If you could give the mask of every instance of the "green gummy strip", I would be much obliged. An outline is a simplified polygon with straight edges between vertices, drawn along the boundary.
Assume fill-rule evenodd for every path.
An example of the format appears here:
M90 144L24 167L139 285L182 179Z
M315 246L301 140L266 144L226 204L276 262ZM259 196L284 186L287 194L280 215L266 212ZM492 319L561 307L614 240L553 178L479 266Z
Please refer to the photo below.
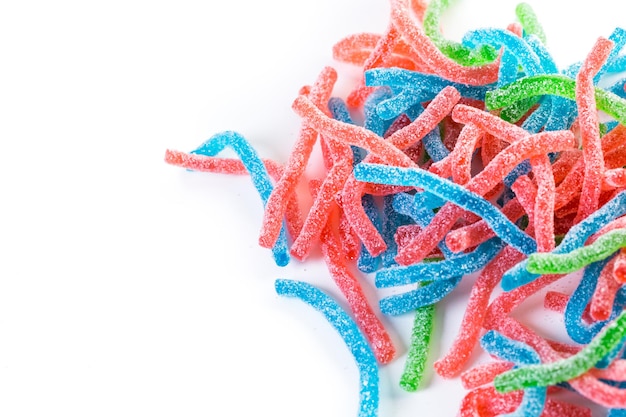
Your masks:
M413 392L417 390L423 378L429 351L429 347L432 334L435 309L434 304L417 309L415 315L411 338L411 343L404 370L399 383L401 388L409 392Z
M540 97L531 97L518 101L514 103L510 106L503 109L500 114L500 117L504 120L510 123L515 123L519 121L533 106L539 102Z
M623 311L612 323L607 326L585 347L575 355L562 360L546 364L528 366L512 370L497 376L494 381L495 389L502 393L534 387L545 387L573 379L582 375L590 369L601 359L618 345L626 334L626 311Z
M485 101L486 109L491 110L509 106L513 103L531 97L545 95L553 95L563 97L571 100L575 100L575 80L563 75L547 74L532 76L522 78L502 88L490 91L486 93ZM598 109L603 111L613 117L622 124L626 124L626 101L618 96L612 93L596 87L595 92L596 105Z
M564 254L542 253L535 253L530 255L528 259L527 270L532 273L539 274L564 274L576 271L592 263L605 259L619 249L626 246L626 229L619 229L607 233L601 236L592 244L580 248Z
M534 11L529 4L525 3L521 3L517 5L515 11L516 15L520 22L526 34L530 35L534 35L538 37L545 46L546 43L546 38L545 33L541 24L540 24Z
M431 40L440 50L443 54L457 62L458 64L466 66L475 66L487 64L495 60L498 55L497 51L491 45L483 45L476 49L469 48L459 43L445 39L439 30L441 15L445 9L449 7L451 0L431 0L425 12L423 25L424 31Z

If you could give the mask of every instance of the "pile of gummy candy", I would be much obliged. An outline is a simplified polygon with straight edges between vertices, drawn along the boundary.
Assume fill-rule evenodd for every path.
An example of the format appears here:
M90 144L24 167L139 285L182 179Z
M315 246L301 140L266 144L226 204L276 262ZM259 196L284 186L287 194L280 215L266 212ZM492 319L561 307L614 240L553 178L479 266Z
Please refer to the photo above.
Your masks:
M384 34L359 33L342 39L332 48L335 60L362 67L362 78L346 99L331 96L338 73L326 66L312 85L302 87L291 107L303 120L292 154L284 165L260 157L241 135L230 131L217 134L190 153L167 150L166 163L196 171L249 175L266 208L258 244L272 251L276 263L282 267L294 258L302 263L315 247L320 247L330 275L345 298L349 312L330 296L308 283L280 279L274 284L279 294L299 298L319 310L343 337L361 372L359 417L378 415L378 369L395 358L396 349L379 315L416 315L400 387L415 392L423 378L433 331L434 306L456 288L464 277L474 279L460 329L449 351L431 366L444 378L459 377L468 391L461 403L460 416L591 416L589 408L552 398L565 389L607 408L609 417L626 416L626 168L626 80L607 82L626 69L626 55L619 55L626 42L626 30L617 27L608 39L600 36L583 61L560 70L546 48L544 31L529 5L522 3L515 9L518 21L503 29L477 29L466 33L461 43L447 40L440 31L440 18L450 0L391 0L390 22ZM529 296L545 290L544 308L561 313L571 344L550 340L510 315ZM378 307L370 304L359 282L373 274L377 288L400 287L399 292L380 298ZM315 143L320 143L325 175L320 178L304 178ZM576 271L578 277L572 294L549 290L550 285ZM471 354L479 348L488 353L492 361L472 365ZM306 183L313 203L304 209L297 191ZM224 158L217 155L228 146L239 158ZM364 275L356 277L354 263Z

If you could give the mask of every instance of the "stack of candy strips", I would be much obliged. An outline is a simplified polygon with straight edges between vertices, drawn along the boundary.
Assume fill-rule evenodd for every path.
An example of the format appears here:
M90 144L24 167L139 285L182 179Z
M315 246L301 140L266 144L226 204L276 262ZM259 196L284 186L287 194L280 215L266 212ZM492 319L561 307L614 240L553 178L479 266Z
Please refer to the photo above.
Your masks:
M468 392L461 402L460 416L591 416L589 408L553 399L561 391L572 391L608 409L609 417L626 416L626 121L625 78L612 84L608 81L626 70L626 55L619 54L626 42L626 31L617 27L608 38L600 37L582 61L560 70L547 50L544 32L529 4L516 7L517 20L506 28L473 29L458 44L443 37L439 18L450 0L392 0L388 29L382 34L359 33L338 41L333 50L335 60L363 68L362 78L345 99L332 96L338 73L331 67L324 68L312 85L303 86L291 106L303 121L290 158L284 165L260 158L244 137L232 131L217 134L190 153L167 150L166 163L196 171L250 176L265 208L258 244L271 250L277 265L284 266L293 258L303 263L315 247L320 247L330 275L347 301L350 311L344 311L336 300L309 284L290 280L276 280L277 293L298 298L320 310L341 334L354 356L361 375L359 417L378 415L378 369L396 358L396 349L379 316L415 315L414 325L400 386L407 391L417 391L427 365L444 378L460 377ZM436 304L454 290L464 278L474 280L460 329L449 350L433 364L427 363ZM550 340L510 315L526 298L545 292L545 308L560 313L571 344ZM378 306L369 303L359 283L372 273L377 288L401 287L395 294L381 298ZM315 143L320 143L325 175L320 178L304 178ZM579 280L571 295L550 290L549 285L576 271ZM305 210L296 191L306 184L314 201ZM472 364L472 353L481 349L490 355L492 362ZM234 150L240 159L218 157L226 146ZM355 114L364 120L361 126L353 121ZM355 276L353 263L365 276Z

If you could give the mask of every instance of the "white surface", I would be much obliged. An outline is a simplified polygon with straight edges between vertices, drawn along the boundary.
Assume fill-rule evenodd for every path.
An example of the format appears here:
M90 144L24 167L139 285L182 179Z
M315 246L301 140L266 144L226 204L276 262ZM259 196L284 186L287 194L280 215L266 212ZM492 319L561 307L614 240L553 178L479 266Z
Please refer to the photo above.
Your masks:
M289 108L300 86L311 83L324 65L332 65L331 46L343 36L361 31L383 32L389 19L386 0L263 1L127 1L89 2L65 1L3 2L0 6L0 214L0 414L6 416L233 416L250 415L343 417L357 415L358 375L350 354L322 316L300 302L275 296L272 282L279 277L306 280L337 294L323 265L316 259L282 269L273 265L270 253L256 246L262 211L249 179L187 172L163 163L164 149L190 150L214 133L228 128L242 132L264 156L284 162L298 131L298 119ZM623 21L625 5L618 1L570 2L561 18L557 9L566 2L531 1L545 28L550 48L562 66L584 57L599 34L606 36ZM444 381L430 373L426 387L417 394L406 394L396 386L405 357L381 370L381 417L455 416L463 393L458 381ZM515 1L464 0L443 20L446 33L458 39L465 30L488 25L504 27L514 19ZM444 354L456 332L470 283L466 281L439 309L434 357ZM405 351L412 318L384 319ZM340 82L344 92L353 79L341 67Z

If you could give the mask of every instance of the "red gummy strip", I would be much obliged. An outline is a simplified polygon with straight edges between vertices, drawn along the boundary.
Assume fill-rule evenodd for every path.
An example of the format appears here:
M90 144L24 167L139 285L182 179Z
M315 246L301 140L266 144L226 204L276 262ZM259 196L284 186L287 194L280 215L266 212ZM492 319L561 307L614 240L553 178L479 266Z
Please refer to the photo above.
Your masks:
M235 175L249 175L241 160L237 159L223 158L192 154L173 150L166 150L165 161L169 164L196 171L203 172L221 173ZM287 201L285 216L289 233L293 236L298 236L302 227L302 220L296 196L292 194ZM283 167L271 160L263 159L263 162L270 176L276 181L283 174Z
M478 365L471 369L462 373L460 377L462 384L465 389L470 390L489 383L493 382L496 376L513 368L514 364L510 362L500 361L494 361L482 365Z
M554 225L555 195L555 183L551 163L547 155L541 155L530 159L530 162L535 180L537 183L537 195L535 199L534 215L534 230L537 247L537 252L549 252L553 250L555 246Z
M335 197L343 187L352 170L352 151L347 145L339 144L335 144L334 148L335 158L335 162L325 178L304 222L301 232L295 240L291 248L290 253L296 258L303 261L308 255L317 239L332 208L336 201Z
M478 343L483 322L486 316L490 297L495 287L499 283L503 273L523 259L523 255L508 245L485 267L472 287L468 302L459 331L448 353L434 364L435 371L443 377L450 378L458 374L469 358L474 347Z
M396 351L390 337L382 323L376 315L367 299L359 282L351 272L345 261L344 252L334 232L332 220L328 220L323 227L320 237L323 255L330 273L338 287L346 298L357 324L367 338L378 361L383 364L389 363L394 358ZM332 209L336 213L336 204Z
M614 268L613 272L615 280L620 284L626 284L626 249L622 248L618 254L615 259Z
M466 184L471 178L471 166L473 153L476 148L479 141L483 134L482 130L470 123L465 125L465 127L460 131L453 150L449 155L440 161L436 162L431 165L430 171L444 178L452 176L454 181L459 184Z
M339 237L346 259L350 260L354 260L358 258L360 250L360 241L358 235L353 230L345 213L341 210L338 229Z
M611 315L616 294L621 286L614 278L614 267L616 258L612 258L607 264L599 275L597 285L590 302L590 317L597 321L604 321L609 319Z
M444 56L419 26L416 21L411 15L411 11L408 5L408 0L391 0L391 22L402 35L405 40L428 66L438 75L451 81L473 85L484 85L496 82L498 78L499 64L499 60L482 67L465 67Z
M530 178L525 175L519 177L512 185L511 188L515 193L522 206L527 213L529 222L525 232L532 236L535 234L535 203L537 196L537 188Z
M626 360L622 359L614 360L606 369L592 369L590 373L595 377L599 379L604 379L616 381L626 381Z
M552 164L553 174L554 178L557 185L563 181L574 165L580 159L582 155L581 151L577 149L572 149L574 150L565 151L561 153L556 161Z
M273 247L279 235L283 217L289 197L294 194L297 185L304 172L317 137L317 131L304 124L301 129L297 140L283 174L273 190L267 202L259 239L259 243L262 247L269 248ZM327 66L320 74L310 93L311 102L320 107L325 107L330 97L337 75L336 71Z
M489 329L496 329L505 335L528 344L536 350L543 362L553 362L563 358L562 354L554 350L547 341L537 335L522 325L516 320L507 315L513 308L530 295L561 278L561 275L544 275L533 282L508 293L503 293L491 305L485 322ZM592 375L588 373L569 381L573 388L577 390L581 395L599 404L609 408L626 408L626 391L622 389L605 384Z
M559 185L556 190L555 209L564 208L566 204L580 194L584 176L584 160L580 156L576 163L572 164L571 168L566 176ZM611 158L615 151L623 144L626 139L626 127L622 125L617 125L612 131L608 133L601 139L602 151L604 154L605 165L607 165L607 158ZM608 161L611 167L614 163L612 161ZM582 156L582 154L576 153Z
M601 188L604 171L604 160L602 152L599 130L593 78L600 69L610 54L613 47L613 42L604 38L599 38L584 62L577 76L576 83L576 100L578 108L578 118L583 151L584 167L584 175L578 213L574 221L576 224L598 209Z
M471 191L480 195L484 195L494 187L516 166L524 160L532 157L566 149L573 147L575 143L575 139L572 133L568 131L554 131L552 132L543 132L532 136L525 140L521 140L512 144L499 154L478 174L467 183L466 188ZM400 265L409 265L422 260L426 254L432 250L451 228L463 210L447 202L431 222L410 245L399 248L396 260Z
M447 234L445 241L451 251L455 252L460 252L472 247L478 246L480 244L495 236L495 234L484 220L481 220L473 224L452 230ZM515 222L525 214L524 210L518 199L514 198L505 204L501 212L510 220Z
M452 118L455 122L466 124L470 123L475 125L485 132L505 141L512 144L521 140L524 140L530 136L528 132L520 127L510 123L488 112L480 110L470 106L459 104L454 109L452 113Z
M500 139L495 136L490 134L486 134L483 138L481 149L481 158L483 165L489 164L493 159L497 155L508 146L507 142Z
M622 168L616 168L614 169L609 169L604 172L603 184L603 188L609 188L626 187L626 170Z
M384 66L389 59L395 46L396 46L400 38L400 34L391 24L384 36L379 39L374 49L363 65L363 72L373 68ZM351 107L361 107L370 93L374 91L377 87L369 87L365 86L364 76L361 79L357 87L348 96L346 100L346 104Z
M368 33L359 33L350 35L342 39L333 46L332 50L333 58L338 61L363 67L376 47L382 36L378 34ZM408 44L401 39L398 39L392 53L387 59L386 65L389 67L397 67L424 73L431 73L430 68L424 64L422 60L411 48Z
M493 386L486 386L477 388L469 392L464 398L462 402L460 414L461 417L494 417L514 412L519 406L523 397L523 391L515 391L504 394L497 392ZM547 398L541 417L591 417L591 410L585 407L554 400Z
M294 101L293 108L305 121L309 125L325 136L340 141L345 141L349 144L362 147L372 152L364 159L368 162L385 162L392 165L405 166L415 166L414 162L400 150L410 146L417 142L437 125L450 111L460 97L458 91L452 87L445 87L432 101L422 114L409 125L393 134L386 140L362 127L341 122L327 117L306 98L301 96ZM387 248L383 238L371 223L362 206L361 201L365 185L357 181L351 176L345 183L342 196L343 208L346 215L370 254L377 256Z
M548 309L548 310L563 314L565 311L568 301L569 303L570 296L566 294L554 291L548 291L544 297L544 308ZM592 317L590 313L590 306L587 306L583 312L582 316L583 322L590 323L595 321Z

